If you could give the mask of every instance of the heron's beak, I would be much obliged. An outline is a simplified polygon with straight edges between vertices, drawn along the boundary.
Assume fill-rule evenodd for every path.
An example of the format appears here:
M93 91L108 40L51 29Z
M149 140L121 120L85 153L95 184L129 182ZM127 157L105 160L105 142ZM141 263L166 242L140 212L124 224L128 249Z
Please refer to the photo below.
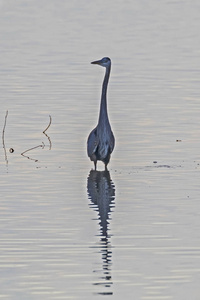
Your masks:
M100 64L101 62L101 60L99 60L91 62L91 64Z

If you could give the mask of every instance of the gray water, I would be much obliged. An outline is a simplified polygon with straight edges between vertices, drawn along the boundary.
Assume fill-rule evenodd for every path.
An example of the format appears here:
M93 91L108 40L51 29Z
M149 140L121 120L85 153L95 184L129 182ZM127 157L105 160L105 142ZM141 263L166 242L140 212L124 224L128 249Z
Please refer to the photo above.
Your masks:
M0 157L0 299L30 300L47 299L108 299L175 300L200 299L200 118L200 1L111 1L17 0L0 0L0 86L1 104L0 119L2 139L2 147ZM104 69L89 63L104 56L112 57L112 68L108 94L109 116L116 139L116 146L109 165L109 172L104 172L102 163L98 163L98 172L90 171L93 167L86 154L86 140L97 121L102 80L104 75ZM8 152L13 147L14 153Z

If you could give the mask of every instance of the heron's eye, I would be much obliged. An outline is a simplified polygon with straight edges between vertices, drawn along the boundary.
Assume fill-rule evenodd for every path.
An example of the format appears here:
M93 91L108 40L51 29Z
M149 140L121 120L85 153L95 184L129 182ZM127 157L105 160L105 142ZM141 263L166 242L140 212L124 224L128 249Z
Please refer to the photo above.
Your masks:
M105 57L103 60L104 63L107 63L109 60L109 58Z

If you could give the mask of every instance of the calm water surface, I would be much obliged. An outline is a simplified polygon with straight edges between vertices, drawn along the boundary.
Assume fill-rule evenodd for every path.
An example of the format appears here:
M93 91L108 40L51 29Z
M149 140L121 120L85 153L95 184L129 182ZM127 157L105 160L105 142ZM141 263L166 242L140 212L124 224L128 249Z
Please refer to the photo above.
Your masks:
M0 118L2 138L2 147L0 159L0 187L1 191L0 212L0 299L139 299L143 300L186 299L198 300L200 296L199 286L200 278L200 119L200 35L199 1L193 1L192 5L187 1L86 1L25 1L0 0L0 79L1 107ZM103 166L99 163L97 172L91 170L93 166L86 156L86 142L88 134L97 123L101 87L104 71L101 67L90 65L90 61L109 55L113 62L108 94L109 114L116 141L116 147L112 157L108 172L103 171ZM8 152L10 148L14 149L13 153Z

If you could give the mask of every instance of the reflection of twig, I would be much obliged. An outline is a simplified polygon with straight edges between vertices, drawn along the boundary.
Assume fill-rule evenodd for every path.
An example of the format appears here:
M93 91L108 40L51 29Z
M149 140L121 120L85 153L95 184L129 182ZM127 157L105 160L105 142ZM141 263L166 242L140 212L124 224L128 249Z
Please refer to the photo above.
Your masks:
M25 155L24 154L29 151L33 150L37 148L42 147L42 150L45 146L43 142L42 141L42 145L39 145L31 148L21 153L21 155L27 158L36 162L38 162L38 160L36 159L30 158L29 156Z
M8 114L8 109L6 112L4 125L2 135L2 140L4 152L6 164L8 164L8 162L6 150L5 142L4 138L5 134L6 123Z
M49 114L50 119L49 123L45 130L43 132L44 135L48 138L49 142L49 150L51 150L52 145L50 137L46 134L46 132L50 126L51 124L52 119L50 115Z

